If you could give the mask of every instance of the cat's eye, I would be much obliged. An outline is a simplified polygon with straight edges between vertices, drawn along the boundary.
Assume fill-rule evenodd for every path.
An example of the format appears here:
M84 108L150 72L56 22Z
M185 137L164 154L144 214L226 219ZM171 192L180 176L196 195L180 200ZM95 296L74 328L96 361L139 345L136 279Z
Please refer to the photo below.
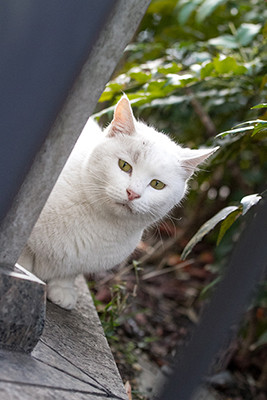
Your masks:
M160 190L162 190L166 185L162 182L156 179L154 179L150 182L150 186L155 189Z
M132 170L132 166L128 163L125 161L121 159L119 159L119 165L120 169L124 171L125 172L130 173Z

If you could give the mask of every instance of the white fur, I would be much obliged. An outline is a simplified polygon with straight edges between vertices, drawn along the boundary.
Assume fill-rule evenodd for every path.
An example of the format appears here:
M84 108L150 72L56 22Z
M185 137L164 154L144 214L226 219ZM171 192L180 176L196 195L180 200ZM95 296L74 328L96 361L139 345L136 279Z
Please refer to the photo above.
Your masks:
M163 134L134 119L128 100L124 95L117 106L112 124L103 132L92 120L88 121L45 206L34 228L26 246L18 262L48 283L48 298L63 308L72 309L75 305L77 298L73 283L78 274L107 270L118 264L131 254L140 240L144 229L156 221L164 217L184 196L186 189L186 182L199 162L203 161L214 150L196 151L181 148ZM165 183L166 187L160 191L149 186L152 179L157 179ZM131 174L122 171L118 164L119 159L127 161L132 167ZM126 189L131 189L141 197L129 202Z

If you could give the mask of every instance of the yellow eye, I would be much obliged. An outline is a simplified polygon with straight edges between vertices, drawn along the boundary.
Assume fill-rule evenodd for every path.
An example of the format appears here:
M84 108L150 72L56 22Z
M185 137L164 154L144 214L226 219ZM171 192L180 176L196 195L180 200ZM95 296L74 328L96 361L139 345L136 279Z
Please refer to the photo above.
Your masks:
M130 173L132 170L132 166L130 164L123 160L119 159L119 165L120 169L124 171L125 172Z
M155 189L160 190L162 190L166 185L162 182L156 179L154 179L150 182L150 186Z

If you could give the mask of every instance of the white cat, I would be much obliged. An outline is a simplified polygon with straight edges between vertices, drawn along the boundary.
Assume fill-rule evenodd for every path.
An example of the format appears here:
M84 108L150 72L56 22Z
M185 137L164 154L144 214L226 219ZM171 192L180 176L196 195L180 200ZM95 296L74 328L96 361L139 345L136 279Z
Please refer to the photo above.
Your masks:
M103 132L93 121L89 119L44 208L33 230L26 246L18 262L48 283L48 297L51 301L64 308L71 309L75 306L77 296L74 286L76 275L110 269L120 263L133 252L141 238L144 229L166 215L185 195L188 179L199 164L217 149L193 150L180 147L168 137L134 118L128 98L124 95L115 108L113 121Z

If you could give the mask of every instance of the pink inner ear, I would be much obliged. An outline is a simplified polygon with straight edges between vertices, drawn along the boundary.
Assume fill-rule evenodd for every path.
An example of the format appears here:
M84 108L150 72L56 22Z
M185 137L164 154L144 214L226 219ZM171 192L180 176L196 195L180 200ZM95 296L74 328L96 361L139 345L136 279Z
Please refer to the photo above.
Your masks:
M131 135L134 133L135 129L134 118L130 104L128 98L124 95L117 105L115 109L113 121L111 123L109 134L109 136L113 136L119 133L120 134L124 134Z
M217 151L219 147L215 147L217 148L210 149L190 150L186 150L187 154L185 158L181 161L182 168L183 167L187 173L188 177L190 177L194 172L199 164L203 163L208 157L216 151Z

